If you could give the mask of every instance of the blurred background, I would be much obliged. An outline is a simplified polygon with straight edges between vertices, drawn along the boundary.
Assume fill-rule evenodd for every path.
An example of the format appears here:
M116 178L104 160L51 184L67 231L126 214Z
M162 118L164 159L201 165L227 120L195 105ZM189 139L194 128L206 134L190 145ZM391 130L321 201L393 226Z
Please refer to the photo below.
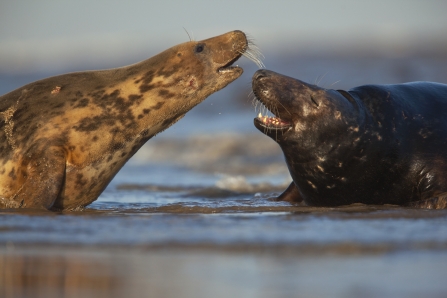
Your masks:
M363 84L382 84L415 81L434 81L447 83L447 2L434 0L320 1L309 0L299 1L195 1L60 1L42 0L38 1L5 1L0 4L0 95L35 80L68 72L119 67L146 59L172 46L189 40L188 34L197 41L237 29L244 31L252 38L263 54L266 68L327 88L347 89ZM251 145L259 139L273 150L272 155L283 159L273 143L257 132L252 123L256 114L250 95L251 77L258 67L246 58L242 58L236 63L245 69L243 76L223 90L214 94L186 115L181 121L153 140L210 135L230 133L231 137L219 136L219 141L206 139L205 143L214 146L234 140L234 134L254 134ZM230 150L227 155L220 148L211 148L225 160L239 150ZM177 160L174 153L164 157L159 154L156 159L163 162ZM136 155L144 159L150 158L143 152L147 146ZM207 159L202 157L201 162L206 163Z
M74 71L119 67L146 59L172 46L189 40L187 33L197 41L237 29L249 34L265 56L264 63L266 67L322 86L347 89L361 84L372 83L396 83L416 80L447 81L446 57L447 53L447 2L433 0L321 1L203 1L196 0L184 1L62 1L42 0L38 1L3 1L0 5L0 95L12 90L23 84L39 78ZM250 87L250 79L257 66L246 59L242 59L237 64L245 66L245 74L238 81L205 102L202 106L217 115L233 108L227 101L233 100L244 106L251 107L247 97Z
M250 95L252 74L258 69L254 63L243 56L237 63L246 70L241 77L224 89L210 96L172 127L149 141L118 174L99 199L84 212L63 214L0 212L0 297L30 297L39 292L44 297L142 297L142 293L162 297L292 297L299 293L306 297L446 297L447 217L445 211L432 212L386 207L307 208L271 201L269 197L282 191L291 181L278 145L253 127L253 118L257 115ZM145 60L174 45L193 39L200 40L238 29L247 33L263 53L266 68L327 88L347 89L363 84L387 84L414 81L433 81L447 83L447 1L426 0L324 1L311 0L291 1L232 0L218 1L135 1L98 0L94 1L26 0L0 2L0 96L32 81L63 73L119 67Z

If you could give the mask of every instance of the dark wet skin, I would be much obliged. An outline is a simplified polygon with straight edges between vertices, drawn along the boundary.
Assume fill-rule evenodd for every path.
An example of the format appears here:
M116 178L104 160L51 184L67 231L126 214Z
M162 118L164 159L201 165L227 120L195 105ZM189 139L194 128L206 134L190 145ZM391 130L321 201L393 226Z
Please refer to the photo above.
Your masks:
M426 208L441 209L447 207L447 85L428 82L419 82L391 85L367 85L354 88L347 91L326 89L267 70L259 70L254 74L252 84L255 95L276 117L259 116L253 120L256 127L279 144L282 150L293 181L287 189L278 199L292 202L302 202L311 206L336 206L356 203L373 204L390 204Z

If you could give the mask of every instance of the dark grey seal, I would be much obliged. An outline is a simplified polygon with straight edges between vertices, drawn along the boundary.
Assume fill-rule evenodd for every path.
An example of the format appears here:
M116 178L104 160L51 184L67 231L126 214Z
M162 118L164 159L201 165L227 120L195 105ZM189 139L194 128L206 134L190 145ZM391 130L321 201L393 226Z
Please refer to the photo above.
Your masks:
M293 181L287 189L278 199L294 202L301 202L313 206L336 206L356 203L373 204L389 204L427 208L447 208L447 85L429 82L418 82L390 85L366 85L354 88L347 91L326 89L267 70L259 70L253 76L252 85L254 94L276 117L271 117L260 115L254 119L255 126L278 143L282 150Z

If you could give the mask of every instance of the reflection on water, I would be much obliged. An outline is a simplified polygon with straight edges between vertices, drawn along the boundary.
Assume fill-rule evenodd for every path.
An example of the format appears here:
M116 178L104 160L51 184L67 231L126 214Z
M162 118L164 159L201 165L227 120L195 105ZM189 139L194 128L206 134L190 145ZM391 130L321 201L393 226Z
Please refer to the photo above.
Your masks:
M0 256L0 296L5 298L14 297L112 297L123 285L117 265L111 257L100 253L85 256L74 251L69 254L64 254L56 251L52 254L37 254L3 252ZM127 271L125 267L120 267L123 272Z
M445 280L447 253L443 252L430 253L378 254L351 257L347 256L293 254L259 253L242 252L236 253L226 252L168 250L76 250L68 248L43 250L37 253L28 250L10 251L2 251L0 257L0 296L5 298L18 297L192 297L388 297L444 297L447 292Z

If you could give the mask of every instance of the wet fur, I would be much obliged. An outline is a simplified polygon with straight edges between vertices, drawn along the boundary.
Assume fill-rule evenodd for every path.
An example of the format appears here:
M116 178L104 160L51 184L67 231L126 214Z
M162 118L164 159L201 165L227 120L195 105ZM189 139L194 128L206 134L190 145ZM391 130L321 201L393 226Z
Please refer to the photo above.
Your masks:
M434 209L447 208L447 85L428 82L419 82L391 85L367 85L354 88L348 91L325 89L268 70L258 70L253 77L253 91L257 98L277 116L290 123L290 126L280 128L267 126L255 118L255 126L273 139L280 145L293 180L289 187L278 199L315 206L336 206L356 203L373 204L391 204Z
M171 48L149 59L130 66L109 70L72 73L49 78L29 84L0 97L0 208L16 208L79 209L95 201L118 171L145 142L179 120L188 111L211 94L225 87L242 74L242 69L238 68L220 73L218 69L237 59L247 50L248 44L245 34L240 31L236 31L198 42L191 41ZM195 51L198 44L203 46L202 52Z

